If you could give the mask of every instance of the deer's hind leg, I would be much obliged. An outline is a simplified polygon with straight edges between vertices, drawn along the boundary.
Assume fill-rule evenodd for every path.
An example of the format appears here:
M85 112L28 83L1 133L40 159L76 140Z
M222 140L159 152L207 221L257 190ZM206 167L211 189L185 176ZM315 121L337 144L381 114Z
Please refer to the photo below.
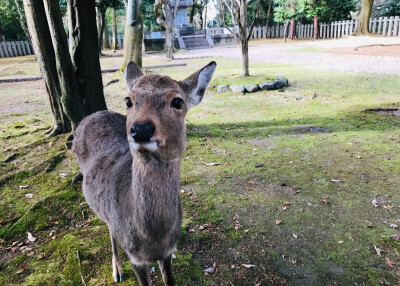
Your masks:
M113 254L112 260L113 274L113 278L115 282L120 282L123 280L122 263L120 258L118 252L117 244L115 238L114 238L110 228L109 227L110 233L111 242L112 248L112 256Z
M176 285L175 280L173 276L172 269L172 259L171 254L170 256L166 258L163 260L158 261L159 266L162 274L163 280L165 285L170 286L174 286Z

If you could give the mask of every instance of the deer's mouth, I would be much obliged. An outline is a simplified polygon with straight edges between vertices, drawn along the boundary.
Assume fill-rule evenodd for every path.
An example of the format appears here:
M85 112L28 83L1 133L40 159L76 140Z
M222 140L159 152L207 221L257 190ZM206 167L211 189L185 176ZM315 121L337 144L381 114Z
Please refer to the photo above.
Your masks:
M140 152L154 152L158 150L158 143L155 141L144 142L140 143L133 141L131 141L131 145L134 150Z

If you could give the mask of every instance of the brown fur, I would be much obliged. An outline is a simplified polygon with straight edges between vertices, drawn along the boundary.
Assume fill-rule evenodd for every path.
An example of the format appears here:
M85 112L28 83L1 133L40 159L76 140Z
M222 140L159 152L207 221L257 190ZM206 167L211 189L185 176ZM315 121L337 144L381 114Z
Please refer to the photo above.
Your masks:
M184 118L189 108L200 102L217 64L213 62L183 81L179 82L165 76L155 75L143 75L133 62L128 65L126 78L130 91L129 96L133 105L127 111L127 117L111 111L101 111L85 118L80 124L75 133L72 149L76 156L84 178L83 189L86 200L95 213L107 224L110 230L113 252L113 273L115 281L122 280L121 262L117 252L116 242L120 245L127 254L141 285L151 285L148 275L148 265L155 261L159 261L165 285L175 285L171 267L171 255L175 251L181 228L182 214L179 195L180 161L186 146L186 132ZM151 150L142 144L136 144L131 134L131 127L136 123L144 123L149 121L157 128L151 140L157 145L157 150ZM171 101L175 98L181 98L184 102L181 109L172 108Z

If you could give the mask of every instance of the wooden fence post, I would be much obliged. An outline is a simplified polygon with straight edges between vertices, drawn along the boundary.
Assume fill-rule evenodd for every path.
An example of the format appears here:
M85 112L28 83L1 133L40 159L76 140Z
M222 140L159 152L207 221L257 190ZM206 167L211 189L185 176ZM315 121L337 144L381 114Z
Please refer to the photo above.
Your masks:
M382 34L382 18L381 16L378 20L378 29L377 34Z
M394 21L393 36L400 36L400 33L398 33L399 21L399 16L395 16Z
M5 56L4 52L3 51L3 44L4 43L0 42L0 58L4 58Z
M394 18L392 15L389 19L388 32L389 33L386 35L391 36L394 34L393 28L393 24Z
M382 35L385 36L387 35L387 27L388 17L384 17L383 22L384 20L383 27L383 31Z

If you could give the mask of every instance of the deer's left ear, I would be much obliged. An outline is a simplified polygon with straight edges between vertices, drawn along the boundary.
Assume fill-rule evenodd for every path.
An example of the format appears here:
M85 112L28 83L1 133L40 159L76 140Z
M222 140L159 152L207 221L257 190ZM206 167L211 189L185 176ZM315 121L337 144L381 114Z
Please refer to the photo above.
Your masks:
M212 61L206 66L201 69L184 80L180 82L181 87L185 95L188 108L190 108L200 103L204 95L209 83L216 68L216 62Z

